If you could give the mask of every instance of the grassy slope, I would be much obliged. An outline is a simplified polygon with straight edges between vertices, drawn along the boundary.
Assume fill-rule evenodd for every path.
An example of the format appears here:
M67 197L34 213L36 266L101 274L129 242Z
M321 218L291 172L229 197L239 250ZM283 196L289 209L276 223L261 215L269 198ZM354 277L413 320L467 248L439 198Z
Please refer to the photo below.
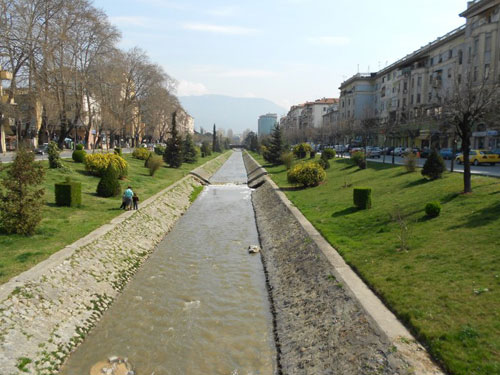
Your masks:
M12 277L26 270L45 259L58 250L84 236L123 212L119 208L121 201L121 197L107 198L99 198L95 192L100 178L86 175L83 164L74 163L71 159L65 159L64 164L72 169L73 173L65 174L53 169L46 169L45 187L46 191L45 197L46 203L44 208L43 219L34 236L30 237L0 233L0 283L6 282ZM178 169L163 167L158 170L154 177L150 177L148 169L144 167L144 161L135 159L128 155L124 155L129 164L129 175L127 179L121 182L123 191L130 184L140 197L139 208L141 202L183 177L191 170L221 154L213 154L205 158L199 158L197 164L184 164ZM70 176L74 180L82 183L82 207L78 209L74 208L55 206L54 183L63 181L66 176ZM48 162L44 161L43 165L48 167ZM0 176L5 176L5 171Z
M348 262L430 349L433 355L443 363L450 373L468 375L480 374L485 375L500 374L500 179L473 177L473 194L467 195L460 194L462 187L462 175L447 173L441 181L425 182L420 173L406 173L403 167L394 167L370 162L366 171L351 166L347 160L336 160L327 171L327 181L317 188L285 191L289 198ZM367 186L373 189L373 208L366 211L353 210L352 187L343 187L350 184L354 186ZM409 251L400 251L401 245L398 236L401 232L400 226L393 218L397 207L406 218L409 228ZM429 220L425 217L424 207L428 201L439 201L442 205L441 217ZM281 187L287 187L285 167L267 167L274 181ZM254 154L258 161L264 165L263 159Z

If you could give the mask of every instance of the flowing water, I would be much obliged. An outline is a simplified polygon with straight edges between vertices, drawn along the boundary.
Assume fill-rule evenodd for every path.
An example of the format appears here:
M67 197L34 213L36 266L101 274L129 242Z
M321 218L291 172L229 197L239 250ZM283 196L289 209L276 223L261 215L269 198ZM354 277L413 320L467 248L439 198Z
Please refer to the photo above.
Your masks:
M211 183L224 184L207 186L191 207L162 242L107 312L82 345L70 356L61 373L67 375L88 375L92 365L111 356L127 357L134 366L137 375L162 375L173 374L206 375L219 374L224 375L275 374L275 348L273 343L272 322L260 255L248 255L247 246L259 244L251 198L251 191L246 185L246 175L241 152L235 152L212 178Z

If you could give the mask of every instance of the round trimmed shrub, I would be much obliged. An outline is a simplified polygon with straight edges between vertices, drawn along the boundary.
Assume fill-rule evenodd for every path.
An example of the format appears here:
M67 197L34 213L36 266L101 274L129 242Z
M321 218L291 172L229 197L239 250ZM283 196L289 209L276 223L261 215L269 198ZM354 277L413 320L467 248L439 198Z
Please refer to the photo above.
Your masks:
M83 144L77 144L75 148L75 150L84 150L84 148Z
M83 149L76 149L72 154L72 159L77 163L83 163L85 159L86 153Z
M438 217L440 214L441 208L441 204L440 206L439 202L428 202L425 207L425 211L428 217L433 218Z
M153 155L152 157L148 159L148 163L147 168L148 166L150 176L154 176L154 175L159 168L163 165L163 159L162 157L157 155Z
M158 145L154 147L154 153L161 156L163 155L165 151L165 147L160 145Z
M292 184L301 185L307 187L318 186L320 182L324 181L326 174L324 170L318 163L314 162L307 162L298 164L288 171L287 176L288 182Z
M309 144L305 143L302 143L297 145L293 148L293 152L296 157L300 159L305 158L308 152L310 153L312 150L311 146Z
M356 151L358 152L354 152L351 156L351 161L361 169L365 169L366 167L366 162L364 154L362 151Z
M357 208L362 209L367 209L371 208L372 204L371 195L372 189L370 188L359 188L359 187L353 189L353 198L354 204Z
M118 155L109 153L96 153L94 154L87 154L84 160L85 168L90 174L98 176L103 176L103 175L110 163L112 163L116 169L119 175L119 178L122 178L128 175L128 164L123 158Z
M327 158L325 157L323 157L319 159L318 164L325 170L330 168L330 164Z
M135 148L132 154L133 157L140 160L147 160L150 154L150 152L147 148L141 147L143 148Z
M322 158L326 158L327 160L335 158L336 154L336 153L335 149L327 148L322 151Z
M97 187L97 195L101 197L110 197L120 195L121 191L121 187L118 179L119 175L117 170L114 165L110 163L101 178Z
M433 149L430 154L425 163L421 172L424 177L428 177L430 180L434 180L440 178L446 169L446 166L443 159L440 154L439 155L435 149Z

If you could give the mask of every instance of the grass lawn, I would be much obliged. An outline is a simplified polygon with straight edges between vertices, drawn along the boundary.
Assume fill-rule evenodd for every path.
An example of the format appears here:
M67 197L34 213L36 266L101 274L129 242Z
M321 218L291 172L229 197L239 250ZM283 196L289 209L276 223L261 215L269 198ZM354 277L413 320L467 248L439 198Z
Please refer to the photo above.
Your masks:
M351 166L349 160L331 160L326 181L318 187L306 189L284 189L288 197L370 286L429 349L432 354L451 374L470 375L485 375L500 374L500 179L472 176L473 194L461 195L463 185L462 174L446 173L442 179L430 182L423 179L419 170L415 173L407 173L404 168L369 162L366 171ZM373 209L359 211L353 208L352 186L372 187ZM275 182L282 188L288 187L285 166L268 167L259 155L252 154L268 171ZM441 216L429 220L424 213L425 203L438 200L442 205ZM408 236L408 250L401 250L401 234ZM408 227L407 231L401 229L402 224L393 218L399 213Z
M46 167L45 186L45 196L46 204L43 209L43 218L34 236L29 237L0 233L0 283L4 283L14 276L28 269L51 255L67 245L86 235L100 226L106 223L123 212L119 207L121 203L121 197L107 198L98 197L95 192L100 178L86 174L83 164L74 162L70 159L63 159L63 163L74 171L66 174L54 169L48 169L48 161L40 162ZM178 169L163 167L158 170L154 177L150 177L148 169L144 167L144 161L132 158L131 154L123 155L129 164L129 175L127 179L121 182L123 192L129 184L140 198L139 205L148 198L185 176L191 170L221 154L216 153L204 158L199 158L196 164L184 164ZM59 207L55 206L54 183L63 181L67 175L74 180L82 183L82 208ZM5 177L5 171L0 173L0 178Z

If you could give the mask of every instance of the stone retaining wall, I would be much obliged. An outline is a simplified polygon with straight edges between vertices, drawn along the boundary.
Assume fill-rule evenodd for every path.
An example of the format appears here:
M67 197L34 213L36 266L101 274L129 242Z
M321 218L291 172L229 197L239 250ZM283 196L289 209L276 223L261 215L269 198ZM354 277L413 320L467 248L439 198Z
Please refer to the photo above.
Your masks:
M133 275L190 205L190 196L195 187L201 185L201 181L190 175L142 203L139 210L126 212L82 239L58 252L46 260L0 287L0 374L8 375L28 372L34 374L55 374L66 357L83 339ZM228 159L229 152L196 169L205 176L210 176Z
M244 159L250 179L257 178L253 183L257 187L252 196L262 248L262 256L273 307L275 330L280 366L283 374L400 374L442 374L438 367L434 365L425 352L382 304L376 308L384 311L375 312L362 301L357 291L367 289L364 285L357 285L355 280L345 276L347 272L340 269L346 264L338 260L337 267L325 254L324 246L329 246L319 234L309 230L311 226L291 204L269 177L265 176L258 177L263 171L253 158L245 154ZM380 322L380 318L395 327L387 330Z

